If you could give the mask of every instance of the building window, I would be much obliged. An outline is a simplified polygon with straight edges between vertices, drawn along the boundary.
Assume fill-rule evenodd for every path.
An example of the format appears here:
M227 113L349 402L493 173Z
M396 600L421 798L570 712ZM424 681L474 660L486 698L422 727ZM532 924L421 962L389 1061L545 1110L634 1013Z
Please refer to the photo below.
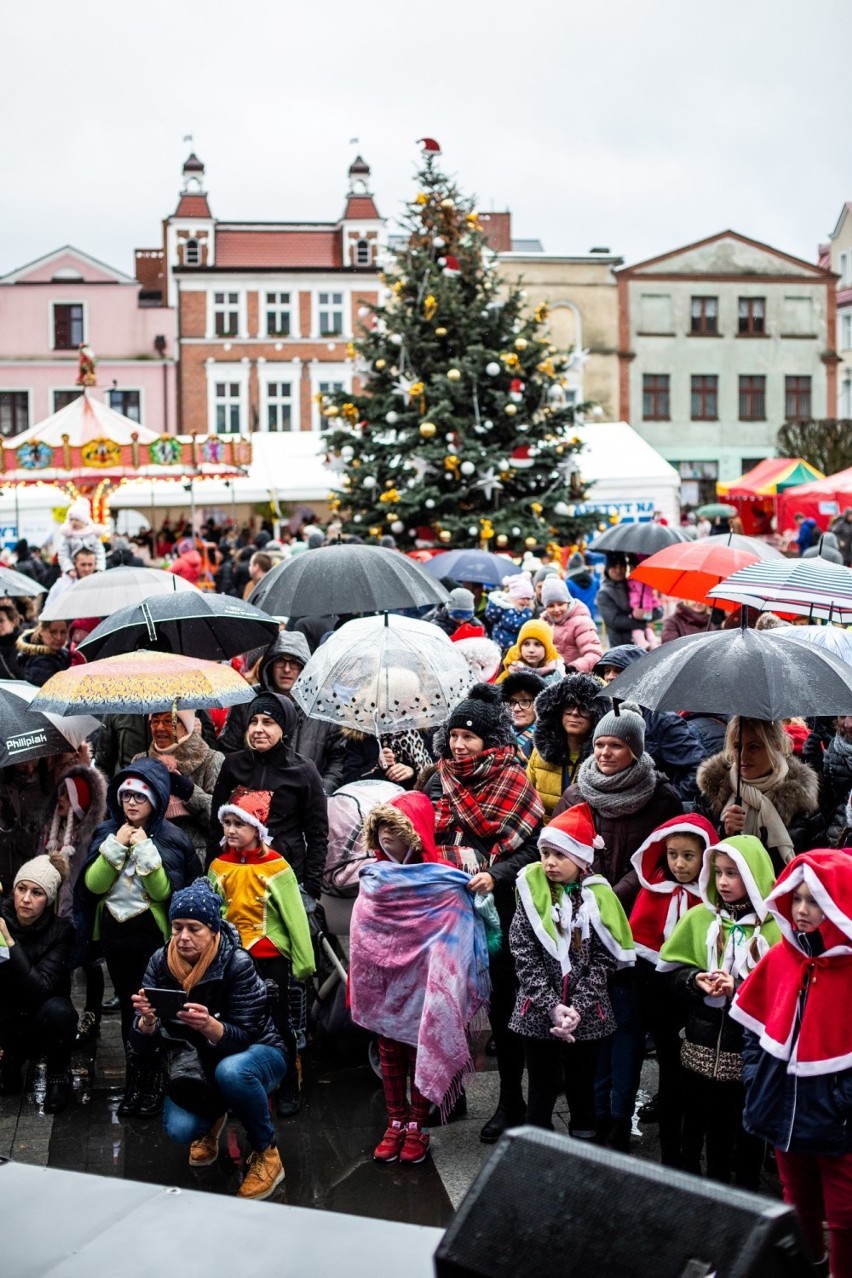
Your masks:
M369 242L365 239L359 239L356 244L355 249L355 266L369 266L371 263L371 251Z
M752 335L765 333L765 297L740 297L738 303L738 334Z
M107 401L110 408L138 424L141 423L141 392L136 390L110 389L107 394Z
M237 335L239 323L239 294L235 292L215 292L214 297L214 332L217 337L232 337Z
M692 375L691 380L691 419L698 421L713 421L718 420L718 377L714 375Z
M58 350L76 350L79 345L84 342L84 308L82 304L53 304L53 349Z
M332 397L347 389L345 381L340 380L322 380L315 383L315 395ZM315 402L315 409L313 421L313 429L318 430L324 428L324 422L320 412L321 405Z
M53 411L57 412L64 408L69 404L80 397L83 393L82 389L70 389L68 390L54 390L52 393L53 407Z
M846 350L852 349L852 313L846 313L841 316L840 333L841 337L840 342L841 349Z
M639 332L643 334L655 335L670 334L673 330L672 303L671 294L650 294L642 293L639 299Z
M839 409L841 418L847 419L852 417L852 378L847 376L841 383L840 394L840 402Z
M339 336L343 334L343 292L320 292L318 296L318 324L320 335L325 337L334 336Z
M29 427L29 394L25 391L0 391L0 436L7 438L19 434Z
M200 264L201 260L200 246L198 240L191 238L186 241L184 256L184 264L187 266L196 266Z
M270 382L267 386L267 396L266 429L271 432L283 432L292 430L292 382Z
M846 287L852 284L852 251L841 252L839 256L839 263L840 285Z
M644 374L643 379L643 416L645 420L670 420L670 375L662 375Z
M266 335L270 337L285 337L290 336L292 327L291 294L287 292L266 292L265 297Z
M787 420L806 419L811 417L811 376L785 376L785 416Z
M215 425L216 433L239 433L241 429L241 388L239 382L215 382L214 388Z
M766 420L766 400L765 391L766 377L762 376L739 376L739 419L743 421L761 421Z
M691 326L690 331L694 334L718 334L718 298L714 296L693 296L691 300Z

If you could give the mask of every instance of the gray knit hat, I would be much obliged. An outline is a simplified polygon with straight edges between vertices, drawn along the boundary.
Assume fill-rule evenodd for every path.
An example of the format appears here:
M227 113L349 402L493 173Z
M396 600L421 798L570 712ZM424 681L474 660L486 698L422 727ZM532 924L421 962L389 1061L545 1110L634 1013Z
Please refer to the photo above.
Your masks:
M626 744L635 758L640 759L644 752L645 732L645 722L637 707L630 703L623 703L618 710L614 709L601 718L594 731L593 742L604 736L617 738Z

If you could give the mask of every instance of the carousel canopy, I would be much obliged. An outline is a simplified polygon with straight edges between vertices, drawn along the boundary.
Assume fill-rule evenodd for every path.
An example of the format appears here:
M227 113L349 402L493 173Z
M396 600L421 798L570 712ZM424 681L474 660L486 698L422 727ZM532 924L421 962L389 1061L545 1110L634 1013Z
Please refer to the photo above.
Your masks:
M736 480L729 483L717 483L716 487L718 496L734 500L756 500L775 497L780 492L797 485L824 478L822 473L801 458L767 458Z

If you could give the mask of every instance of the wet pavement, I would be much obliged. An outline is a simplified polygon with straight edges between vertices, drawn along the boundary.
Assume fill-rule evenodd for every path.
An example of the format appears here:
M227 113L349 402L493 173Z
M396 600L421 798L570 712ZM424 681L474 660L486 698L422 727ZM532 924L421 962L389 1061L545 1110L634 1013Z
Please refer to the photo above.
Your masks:
M386 1123L381 1084L369 1066L363 1041L345 1052L309 1048L306 1058L305 1103L297 1117L277 1121L279 1143L287 1180L271 1202L444 1228L492 1149L478 1141L479 1129L497 1104L497 1077L493 1062L480 1049L477 1062L480 1071L468 1088L468 1117L432 1131L431 1157L418 1167L378 1166L371 1155ZM188 1167L186 1149L169 1142L158 1120L118 1119L115 1112L123 1085L124 1063L117 1016L104 1016L95 1059L79 1052L74 1061L74 1097L63 1113L44 1116L39 1101L43 1096L43 1072L37 1068L22 1096L0 1098L0 1154L19 1162L232 1196L240 1183L248 1150L241 1124L230 1120L223 1134L217 1164L200 1170ZM634 1126L634 1152L641 1157L659 1159L655 1125ZM639 1104L648 1099L655 1086L656 1065L651 1059L645 1063ZM567 1132L568 1116L562 1101L554 1116L555 1129ZM765 1192L778 1196L775 1175L765 1174Z

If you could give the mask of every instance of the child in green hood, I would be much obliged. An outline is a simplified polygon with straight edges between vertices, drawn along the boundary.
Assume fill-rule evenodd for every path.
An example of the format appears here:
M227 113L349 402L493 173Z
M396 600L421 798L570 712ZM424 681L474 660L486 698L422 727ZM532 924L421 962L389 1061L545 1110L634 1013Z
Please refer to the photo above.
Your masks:
M771 859L759 838L739 834L706 849L699 881L701 903L686 913L661 949L658 970L669 973L674 992L688 1007L681 1061L684 1068L684 1108L683 1169L700 1175L701 1151L704 1146L708 1177L752 1190L758 1189L762 1145L743 1129L742 1030L728 1015L737 988L781 935L765 901L776 880Z

